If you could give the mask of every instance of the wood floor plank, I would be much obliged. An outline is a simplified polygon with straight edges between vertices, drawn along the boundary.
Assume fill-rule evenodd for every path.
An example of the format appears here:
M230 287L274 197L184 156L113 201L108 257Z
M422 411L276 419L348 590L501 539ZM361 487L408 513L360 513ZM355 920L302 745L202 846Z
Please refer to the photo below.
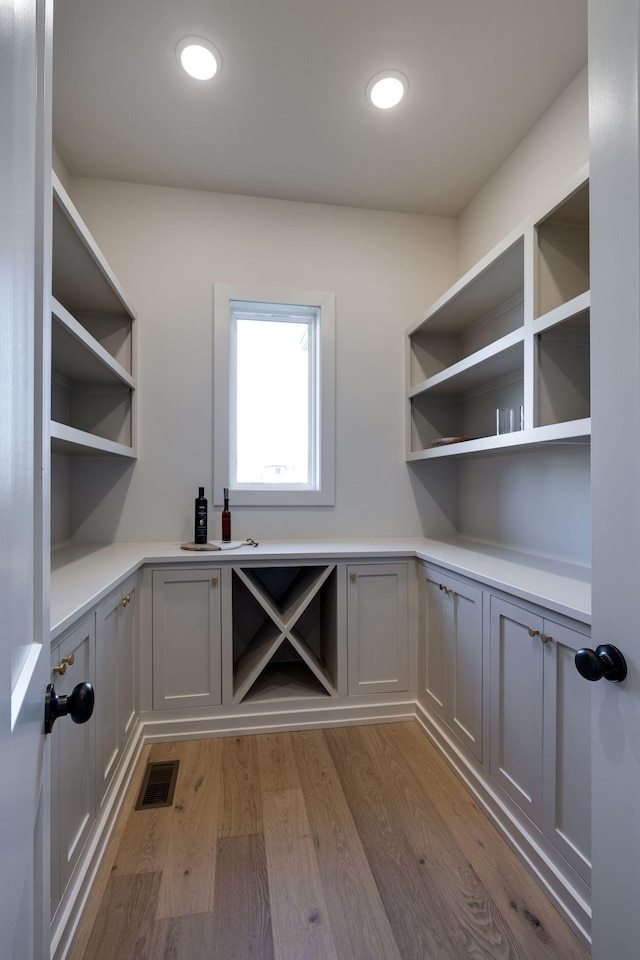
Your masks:
M398 825L402 830L412 852L421 868L420 872L428 897L438 914L445 922L462 956L472 956L481 960L527 959L521 947L485 889L477 874L461 850L427 792L423 790L404 757L391 749L376 725L360 728L359 734L380 777L385 783L386 793Z
M182 743L178 778L176 786L162 875L157 914L157 919L208 912L212 909L215 868L216 841L222 814L223 794L221 783L221 740L188 740Z
M352 814L403 960L460 960L462 955L446 924L434 908L434 902L428 897L420 872L420 867L397 822L394 806L389 803L385 783L378 775L356 728L325 730L324 734Z
M218 839L217 845L214 908L214 931L215 957L221 960L247 960L252 957L261 960L273 960L273 940L264 839L262 834Z
M588 953L416 724L405 722L379 726L244 737L155 745L144 750L70 952L70 960L233 960L234 956L255 960L459 960L588 960ZM152 760L181 759L174 810L139 813L132 811L148 754ZM166 826L156 819L158 813L166 814Z
M527 960L588 960L589 954L504 840L476 803L471 795L435 749L416 722L384 725L379 733L388 743L392 752L403 756L438 809L459 846L481 879L487 891L523 947Z
M338 960L321 883L314 842L310 829L302 793L299 788L263 793L264 832L275 960Z
M339 956L345 960L402 960L386 913L325 740L321 730L296 733L293 744L308 817L315 840L320 875Z
M121 809L103 857L102 862L83 912L67 960L82 960L109 879L114 873L114 865L124 835L130 812L134 807L142 782L150 750L150 746L145 746L142 750L134 773L122 802Z
M260 801L260 776L256 740L256 736L248 735L241 737L225 738L219 741L221 745L221 778L223 789L223 810L218 837L230 837L262 833L262 809Z
M128 875L145 872L154 872L161 871L165 861L169 833L174 814L171 808L162 808L143 811L138 811L134 809L140 787L139 785L134 795L128 800L128 804L124 827L112 870L115 875ZM179 742L154 744L147 748L144 765L139 773L138 779L140 786L146 763L169 761L180 757L181 747Z
M155 920L152 928L150 957L154 960L218 960L219 955L216 951L213 914L209 912L202 914L193 914L181 917ZM114 958L114 960L129 960L129 958Z
M161 875L146 873L133 876L112 877L107 884L98 913L85 950L85 958L93 960L157 960L151 951L153 932L153 922L160 885Z
M260 784L262 792L275 792L300 788L300 782L293 745L294 739L290 733L260 735L256 737L260 774Z

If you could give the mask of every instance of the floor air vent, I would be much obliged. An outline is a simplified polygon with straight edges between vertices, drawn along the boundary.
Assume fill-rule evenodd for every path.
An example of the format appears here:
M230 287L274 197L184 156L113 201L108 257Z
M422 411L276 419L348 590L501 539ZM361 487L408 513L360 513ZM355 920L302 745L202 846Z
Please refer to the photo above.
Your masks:
M179 764L179 760L163 762L156 762L147 764L143 781L135 808L137 810L155 809L172 805Z

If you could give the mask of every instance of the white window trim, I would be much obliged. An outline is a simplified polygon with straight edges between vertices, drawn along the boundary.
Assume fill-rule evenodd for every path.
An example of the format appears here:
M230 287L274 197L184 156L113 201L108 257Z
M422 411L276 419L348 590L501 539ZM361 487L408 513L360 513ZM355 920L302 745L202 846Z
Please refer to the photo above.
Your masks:
M326 506L335 504L335 295L331 293L284 287L238 284L214 284L214 503L221 504L222 489L230 485L230 399L231 377L231 301L243 301L299 305L318 307L320 311L319 352L320 379L319 388L319 489L247 489L230 487L231 506Z

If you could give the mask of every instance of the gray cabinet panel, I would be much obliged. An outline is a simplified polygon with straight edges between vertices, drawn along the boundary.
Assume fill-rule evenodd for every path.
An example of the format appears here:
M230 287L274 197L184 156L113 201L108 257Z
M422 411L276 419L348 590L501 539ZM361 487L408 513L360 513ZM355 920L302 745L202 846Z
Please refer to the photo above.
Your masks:
M541 822L542 815L543 678L543 657L544 645L540 638L544 627L542 618L525 609L491 596L491 747L490 770L497 782L535 822ZM531 631L538 631L533 637Z
M409 636L408 613L409 595L408 568L406 563L349 565L347 609L348 629L348 690L350 695L396 691L406 691L408 687L408 650Z
M483 595L481 589L451 576L446 572L427 568L425 575L425 665L424 687L429 703L460 740L478 759L482 760L482 731L483 697L482 679L483 647L482 613Z
M85 724L78 725L65 716L55 723L51 736L51 910L53 915L90 834L95 818L95 723L93 718ZM52 674L51 679L58 695L70 695L76 684L86 681L94 683L95 620L93 613L68 634L52 652L52 668L62 663L63 659L73 657L73 664L66 666L64 675Z
M200 568L191 570L183 568L179 570L153 570L153 701L155 709L200 707L221 704L221 623L220 568Z

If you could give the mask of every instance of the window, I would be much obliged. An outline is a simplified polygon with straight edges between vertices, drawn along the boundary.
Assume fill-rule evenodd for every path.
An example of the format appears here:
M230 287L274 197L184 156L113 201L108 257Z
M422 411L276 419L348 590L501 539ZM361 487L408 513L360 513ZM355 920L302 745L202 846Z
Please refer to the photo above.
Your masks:
M334 503L334 405L335 375L334 343L335 311L333 294L296 290L241 286L215 285L214 364L214 477L216 500L224 486L230 486L232 502L238 505L323 505Z

